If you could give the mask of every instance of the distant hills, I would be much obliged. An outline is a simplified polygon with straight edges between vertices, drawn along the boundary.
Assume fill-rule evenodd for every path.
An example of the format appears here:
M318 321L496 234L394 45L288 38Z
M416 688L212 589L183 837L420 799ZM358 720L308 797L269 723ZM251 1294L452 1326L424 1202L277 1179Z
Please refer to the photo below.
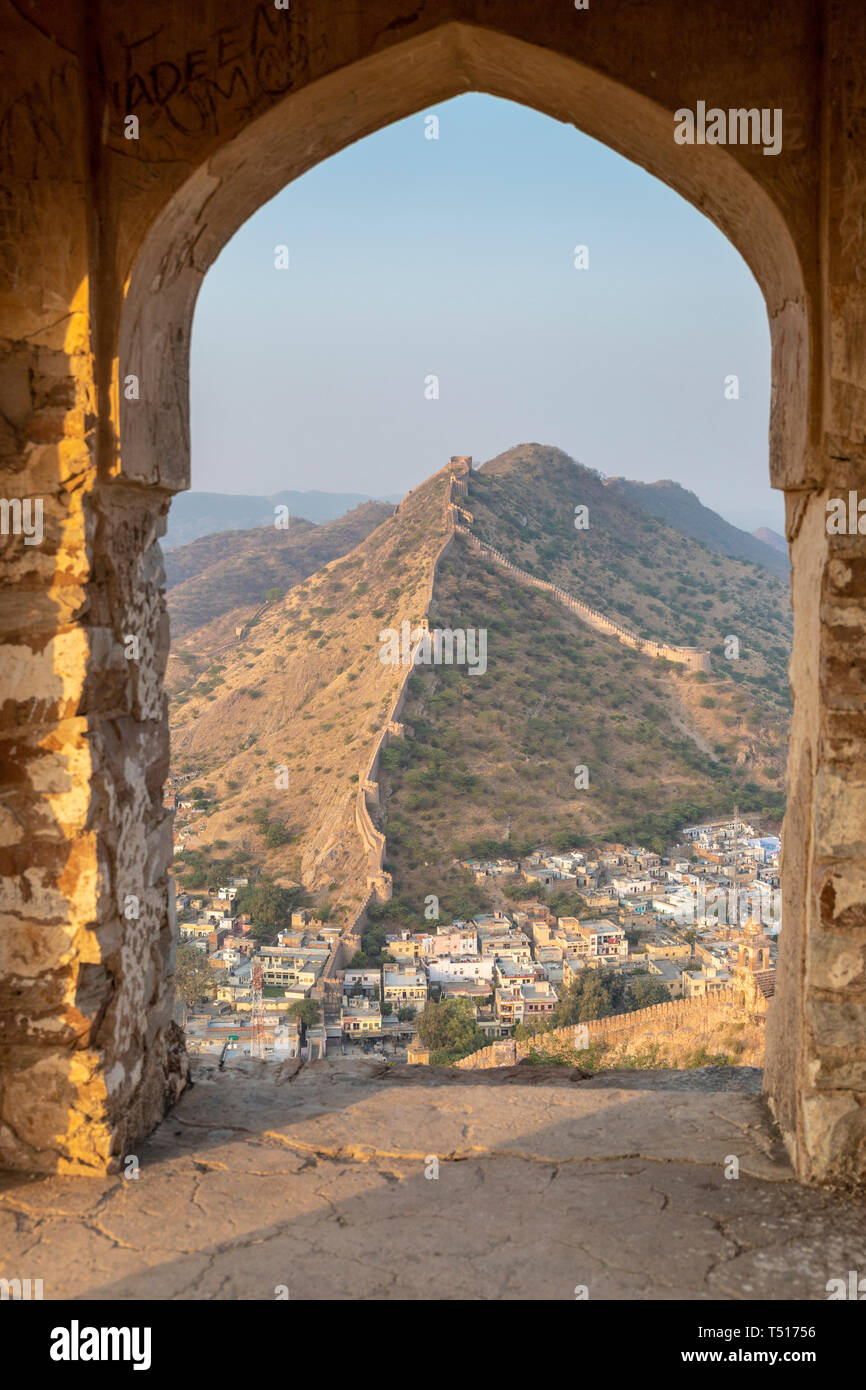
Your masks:
M195 631L230 614L229 632L264 603L270 589L286 592L331 561L351 551L395 511L392 504L367 501L335 520L319 524L292 515L286 529L271 524L250 530L223 531L203 537L169 551L164 557L173 640L190 639ZM219 626L210 638L223 630Z
M172 503L162 550L169 551L215 533L273 526L276 507L287 507L293 519L322 524L340 517L370 501L397 504L401 497L395 493L379 499L356 493L287 490L265 496L192 491L178 494ZM739 529L702 504L696 494L669 480L645 483L631 481L623 477L609 477L605 485L622 490L634 504L688 536L726 554L758 562L785 580L789 574L788 547L785 537L765 526L750 533Z
M788 543L785 537L772 529L767 527L762 527L752 532L753 536L763 543L787 556L788 556Z
M292 517L300 517L318 523L330 521L363 504L376 500L395 503L400 500L397 495L375 500L364 494L289 490L263 496L191 491L178 494L172 502L162 549L169 550L210 534L274 525L275 507L287 506Z
M787 543L768 527L752 534L739 529L702 504L696 494L669 479L651 483L634 482L620 477L606 478L606 486L617 490L645 512L663 521L683 534L725 554L759 563L781 578L787 580L789 571Z
M347 909L364 899L367 869L354 816L355 794L403 671L380 661L380 631L428 615L432 626L488 630L486 674L446 665L418 668L402 718L406 732L385 750L376 818L385 833L396 898L423 922L423 899L432 892L456 903L463 873L452 864L458 850L477 837L545 842L557 837L663 836L669 826L740 805L781 815L790 706L787 679L792 623L787 585L765 563L776 552L748 535L761 560L727 554L655 515L642 504L648 493L676 500L684 524L727 539L726 524L682 489L607 481L554 448L529 443L506 452L471 474L465 503L472 531L531 574L550 580L639 634L710 649L713 670L707 678L644 656L591 629L544 593L524 588L458 534L433 576L433 560L446 535L447 465L379 521L370 502L337 522L298 526L292 543L273 541L274 527L202 539L167 556L175 627L169 677L174 768L195 769L210 801L198 847L217 857L239 850L282 880L299 879ZM246 585L273 587L275 556L288 589L244 626L230 607ZM576 765L590 767L589 789L574 790ZM589 528L574 528L577 505L588 507ZM731 635L741 643L737 661L725 656ZM292 571L320 564L289 587ZM288 788L274 781L280 767L288 767Z

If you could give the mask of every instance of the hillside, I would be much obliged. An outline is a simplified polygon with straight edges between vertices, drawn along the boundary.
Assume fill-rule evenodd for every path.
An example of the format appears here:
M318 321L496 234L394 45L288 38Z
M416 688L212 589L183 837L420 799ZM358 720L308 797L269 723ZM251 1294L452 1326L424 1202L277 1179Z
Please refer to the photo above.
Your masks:
M524 588L499 566L477 555L461 537L441 564L433 602L437 625L487 627L488 670L478 677L456 667L427 668L414 673L403 717L413 735L385 750L381 781L388 868L393 874L395 898L408 906L435 892L448 903L461 896L465 875L449 866L455 855L480 838L529 845L636 839L662 847L678 826L706 815L726 813L735 802L776 819L782 812L788 723L786 713L764 687L735 682L726 672L704 678L638 654L585 626L549 595ZM487 530L508 490L487 487L473 474L467 506L478 516L478 492L485 496ZM573 778L578 764L588 767L589 787L577 791ZM534 479L537 507L547 501Z
M577 464L559 449L524 444L495 458L472 475L470 509L474 516L473 533L498 548L523 568L558 583L581 600L619 620L639 636L710 649L714 673L749 686L780 713L789 711L787 666L793 629L787 588L762 565L717 553L635 506L630 491ZM739 659L725 658L725 639L731 635L739 639ZM588 530L575 529L575 506L588 507Z
M184 689L180 673L170 679L173 773L194 772L207 809L188 848L229 864L239 859L264 869L285 885L300 880L348 914L366 898L367 861L354 823L358 780L406 670L379 660L381 627L407 619L416 624L428 607L433 562L446 537L445 503L448 471L442 471L412 493L347 555L326 565L266 609L258 620L211 665L204 650L198 665L203 675ZM181 878L189 858L180 853L178 866ZM173 662L171 670L190 663Z
M631 503L646 513L664 522L681 533L723 554L760 564L781 579L787 581L790 568L786 541L781 537L781 546L769 539L770 531L765 538L761 533L750 533L733 526L703 504L694 493L667 479L650 484L630 481L624 478L609 478L606 485L623 493Z
M273 526L276 506L286 506L292 517L304 517L318 524L337 519L347 512L375 499L356 493L333 493L315 490L304 491L284 490L267 496L191 491L181 493L173 500L163 545L165 552L190 543L201 537L227 531ZM398 498L390 496L379 500L395 504Z
M172 687L173 768L194 772L210 803L192 846L218 857L241 853L285 883L302 880L350 914L366 897L369 865L354 818L355 798L406 668L379 660L380 630L429 614L431 626L487 630L487 672L448 665L419 666L410 675L407 703L399 717L405 729L382 753L378 807L369 799L370 813L385 832L396 900L388 912L420 923L425 896L442 895L444 912L481 898L452 859L475 838L563 844L586 838L663 839L681 823L738 805L775 819L781 814L789 711L785 670L791 629L787 587L761 566L713 552L636 507L624 493L553 449L530 445L511 450L470 475L460 520L530 574L549 579L638 634L711 650L710 675L639 654L586 624L551 594L529 587L450 528L448 467L406 497L395 512L342 559L332 561L268 608L190 688ZM739 661L724 659L724 639L734 633L742 643ZM574 530L576 505L589 507L589 529ZM589 787L574 788L576 765L589 768ZM288 787L279 784L279 768L289 768Z
M331 561L351 551L395 510L390 504L367 502L335 520L320 525L292 516L287 530L271 526L208 535L167 553L165 565L172 633L175 642L226 614L242 608L249 610L236 616L237 621L250 616L264 601L269 588L288 590Z

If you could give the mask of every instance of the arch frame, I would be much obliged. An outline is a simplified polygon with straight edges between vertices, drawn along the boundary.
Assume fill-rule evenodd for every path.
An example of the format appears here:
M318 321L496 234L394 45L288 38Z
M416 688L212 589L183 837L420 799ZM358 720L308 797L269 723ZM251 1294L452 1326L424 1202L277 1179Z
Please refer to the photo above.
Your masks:
M170 494L189 485L189 355L195 299L206 272L235 231L265 203L318 163L381 128L464 93L478 92L523 104L594 138L661 180L712 221L742 255L760 287L767 307L771 345L769 460L771 483L791 489L795 533L803 502L820 488L824 467L821 439L823 374L818 317L794 233L766 183L755 176L760 154L721 146L680 146L674 141L674 111L590 63L486 26L452 19L367 54L284 95L213 151L169 198L143 236L127 272L114 368L137 373L155 409L124 405L115 382L114 399L120 401L114 476ZM803 994L801 970L791 970L776 1011L786 1010L786 1025L771 1033L776 1060L768 1070L779 1117L793 1155L802 1150L800 1098L794 1078L801 1070ZM814 746L810 710L792 739L792 825L807 824L812 814L812 783L807 750ZM802 888L788 883L786 919L802 918ZM798 647L809 651L816 638L814 620L799 623Z
M772 361L770 468L773 485L783 487L795 471L799 486L816 487L821 472L818 433L820 372L813 369L814 336L809 296L794 239L778 206L732 151L723 146L677 146L671 111L595 69L549 49L480 26L453 21L359 59L284 96L213 153L174 192L146 232L127 271L117 339L112 397L120 405L111 475L176 491L189 487L189 356L194 308L203 276L232 236L263 205L308 170L376 130L467 92L482 93L526 105L603 143L665 183L715 223L745 259L764 296L770 324ZM122 399L119 372L137 374L152 414Z
M121 0L73 1L61 12L48 0L30 0L26 15L11 5L0 66L17 114L6 120L3 257L14 292L0 300L8 326L0 357L2 409L14 426L10 493L46 492L52 543L10 567L18 599L7 620L7 742L18 761L5 863L15 883L3 972L0 1156L13 1167L91 1172L112 1163L157 1121L183 1084L182 1046L172 1033L170 986L174 932L170 892L171 824L160 797L170 749L163 679L169 642L158 541L172 494L189 484L188 369L190 326L200 280L235 227L303 170L392 121L469 90L516 100L585 131L665 181L717 224L746 259L767 301L772 347L771 482L785 490L796 630L790 678L795 696L785 831L784 924L776 1002L768 1023L767 1089L801 1177L850 1182L866 1176L866 689L866 574L855 537L827 537L825 498L866 484L866 63L866 9L859 0L733 1L712 11L675 0L625 0L585 11L521 0L374 0L346 7L310 0L279 21L267 0L212 0L196 11L148 0L131 16ZM675 146L672 113L697 102L785 109L784 154L767 159L758 149ZM144 913L135 925L123 919L124 885L142 882ZM142 109L141 141L124 141L124 112ZM141 662L123 661L122 634L142 634ZM143 389L136 405L124 399L118 383L138 371ZM182 83L184 122L173 105L171 81ZM31 1096L47 1077L50 1094L35 1108Z

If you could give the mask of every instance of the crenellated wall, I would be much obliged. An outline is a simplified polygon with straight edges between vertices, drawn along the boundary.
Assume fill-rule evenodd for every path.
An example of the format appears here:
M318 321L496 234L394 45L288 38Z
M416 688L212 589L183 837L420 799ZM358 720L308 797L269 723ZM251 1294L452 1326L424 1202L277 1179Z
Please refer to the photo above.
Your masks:
M740 1064L761 1065L763 1060L764 1016L747 1008L742 988L727 987L707 997L667 1001L644 1009L543 1032L528 1040L503 1040L466 1057L455 1065L462 1069L481 1069L513 1064L534 1050L555 1050L559 1046L581 1050L599 1043L618 1049L624 1059L653 1047L658 1047L660 1057L673 1067L691 1059L696 1049L703 1047L709 1053L726 1051L735 1037L738 1045L737 1060ZM510 1046L514 1055L510 1063L503 1051Z
M381 752L393 738L402 736L402 724L398 721L405 704L421 641L411 652L404 676L378 736L366 771L360 775L355 807L355 824L368 856L368 888L381 901L388 901L392 890L391 877L383 868L387 837L373 824L367 801L368 795L377 805L379 801L378 771ZM470 459L461 457L451 461L452 470L463 467L465 474L451 473L444 502L445 538L433 561L424 607L424 616L428 616L435 589L438 567L454 540L456 516L454 498L462 484L464 496L466 489L465 476L470 470Z
M615 636L620 642L650 657L660 657L683 664L690 670L711 672L710 653L704 649L677 646L636 636L616 622L578 600L560 587L536 577L515 565L502 552L477 538L458 518L455 522L455 530L467 538L470 544L483 555L494 560L513 575L519 583L548 592L589 626L606 634Z

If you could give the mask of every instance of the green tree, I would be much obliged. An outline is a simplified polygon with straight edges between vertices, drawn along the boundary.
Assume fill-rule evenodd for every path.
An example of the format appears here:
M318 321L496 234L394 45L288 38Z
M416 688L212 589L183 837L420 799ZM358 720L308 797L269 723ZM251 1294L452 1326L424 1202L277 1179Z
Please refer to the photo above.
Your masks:
M613 971L587 969L581 971L560 1000L552 1017L553 1026L564 1026L581 1022L587 1022L626 1010L626 987L622 977Z
M271 822L268 826L265 835L265 844L268 849L273 849L289 842L291 837L285 826L277 822Z
M250 915L254 936L262 938L273 937L277 931L289 925L293 908L300 899L302 890L298 888L290 889L279 887L269 879L263 877L258 883L239 890L234 900L234 908L237 913Z
M543 896L543 889L536 883L532 883L521 880L506 884L503 889L504 896L510 902L537 900Z
M658 1003L667 1002L670 998L669 991L662 981L647 975L633 978L629 987L629 1006L630 1010L642 1009Z
M581 895L564 889L556 889L546 899L547 908L557 916L569 916L584 917L588 911L586 901Z
M560 852L566 852L573 849L582 849L588 846L591 842L587 836L577 832L563 829L556 832L552 838L553 848Z
M287 1011L290 1016L297 1018L307 1026L317 1026L321 1020L321 1013L318 1003L311 999L303 999L292 1003Z
M205 955L194 946L187 945L179 947L176 954L175 973L175 987L177 996L183 1005L185 1011L194 1007L198 1003L211 997L215 988L213 973Z
M484 1046L486 1041L476 1022L473 1006L468 999L458 998L436 1003L428 1003L421 1015L418 1026L418 1034L421 1040L431 1051L431 1062L435 1053L437 1062L454 1061L475 1051Z

